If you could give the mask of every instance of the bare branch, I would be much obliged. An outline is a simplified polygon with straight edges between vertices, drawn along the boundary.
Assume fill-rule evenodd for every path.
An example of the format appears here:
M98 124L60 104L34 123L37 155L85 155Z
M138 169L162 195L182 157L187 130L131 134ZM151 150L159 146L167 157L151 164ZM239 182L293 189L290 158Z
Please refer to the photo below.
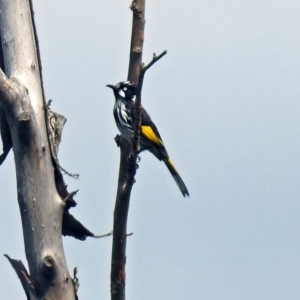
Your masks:
M143 47L144 37L145 15L145 0L133 0L130 7L133 13L132 30L130 50L130 57L128 73L128 80L137 84L140 71L140 65L142 61Z
M100 235L95 235L92 237L97 238L101 238L111 236L113 233L113 231L110 232L106 234Z
M126 274L125 270L126 258L126 238L133 233L127 234L127 222L129 207L131 190L135 180L135 175L138 167L137 163L139 150L139 142L141 122L141 94L144 76L146 71L168 52L166 50L158 56L154 54L153 59L146 67L142 63L142 59L144 36L145 14L145 0L134 0L130 8L133 12L132 34L131 39L129 68L128 73L128 80L136 84L137 90L135 103L136 107L136 114L134 128L134 133L131 146L125 138L121 136L116 139L116 141L121 150L121 154L119 175L118 188L114 216L113 239L112 259L111 270L111 300L125 300L125 284Z
M121 136L116 141L119 146L121 151L118 187L114 214L113 237L112 259L111 266L111 300L125 300L125 279L126 249L127 227L127 221L130 199L131 188L134 182L135 167L129 170L129 166L135 166L135 163L130 163L128 159L132 151L132 147L125 138ZM133 14L132 30L130 50L130 57L128 73L128 80L136 84L138 81L142 59L144 36L145 14L145 0L133 0L131 7ZM129 178L128 174L132 174L134 175Z
M121 151L120 156L120 164L117 195L114 213L113 238L112 256L111 267L111 300L125 300L125 285L126 273L125 271L126 257L127 221L129 208L131 188L134 182L134 175L129 178L127 174L135 174L135 170L129 170L129 167L135 165L128 160L132 151L131 146L125 138L121 136L116 141L119 146ZM138 81L142 59L144 36L145 14L145 0L133 0L130 8L133 12L132 31L130 49L130 57L128 73L128 80L136 84Z
M153 58L151 62L147 65L142 67L142 73L146 74L144 73L155 63L165 55L167 54L167 50L164 51L158 56L157 57L155 53L153 53Z
M139 74L137 87L136 98L135 102L136 112L134 128L134 134L132 140L132 156L133 156L131 160L132 166L130 166L130 170L134 170L136 163L138 154L140 150L139 147L140 130L141 126L141 109L142 105L141 102L142 88L145 74L147 70L151 67L160 59L165 55L168 54L166 50L163 52L158 56L156 56L154 52L153 57L153 58L151 62L147 65L146 66L142 63L141 62L140 68L140 72Z
M77 173L71 173L66 170L58 164L58 166L64 173L65 174L75 179L78 179L79 178L79 174Z
M127 222L130 198L130 191L125 187L132 186L128 184L128 176L127 178L129 164L128 163L128 158L131 152L131 146L124 137L120 136L118 140L120 147L120 164L118 185L116 201L114 213L113 236L112 258L111 265L111 300L125 300L125 275L126 253Z

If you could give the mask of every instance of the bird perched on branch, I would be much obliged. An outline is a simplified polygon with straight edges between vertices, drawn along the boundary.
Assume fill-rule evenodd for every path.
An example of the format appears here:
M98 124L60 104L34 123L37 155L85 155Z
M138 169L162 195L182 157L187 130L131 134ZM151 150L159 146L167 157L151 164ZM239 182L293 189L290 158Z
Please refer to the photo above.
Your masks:
M131 143L134 132L134 125L136 113L135 104L136 92L136 88L134 84L128 81L124 81L114 85L106 85L113 90L116 102L113 110L114 117L118 128L122 135ZM167 152L157 128L144 108L142 106L141 111L140 145L140 151L148 150L156 156L156 158L163 161L172 175L184 197L190 195L183 181L178 173Z

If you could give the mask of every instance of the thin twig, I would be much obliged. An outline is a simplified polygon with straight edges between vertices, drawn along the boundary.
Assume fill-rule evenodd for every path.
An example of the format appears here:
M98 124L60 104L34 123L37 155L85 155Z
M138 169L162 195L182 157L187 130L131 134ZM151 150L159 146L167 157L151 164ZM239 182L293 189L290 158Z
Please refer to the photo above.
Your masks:
M151 62L147 65L142 68L143 70L142 72L144 73L155 63L165 55L167 54L167 50L164 51L158 56L157 57L155 53L153 53L153 58Z
M79 178L79 174L75 173L74 174L70 173L62 167L60 167L62 166L58 164L58 166L63 172L69 176L74 178L77 179Z
M101 238L111 236L113 233L113 231L110 232L106 234L100 235L95 235L92 237L97 238Z

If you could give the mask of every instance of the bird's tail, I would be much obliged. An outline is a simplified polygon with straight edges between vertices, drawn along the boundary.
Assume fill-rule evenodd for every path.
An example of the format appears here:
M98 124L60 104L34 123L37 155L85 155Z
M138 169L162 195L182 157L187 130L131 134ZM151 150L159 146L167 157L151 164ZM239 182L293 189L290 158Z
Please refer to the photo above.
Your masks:
M187 196L185 195L189 196L189 193L185 184L180 176L177 171L172 161L171 162L170 158L169 158L164 161L166 165L173 177L184 197Z

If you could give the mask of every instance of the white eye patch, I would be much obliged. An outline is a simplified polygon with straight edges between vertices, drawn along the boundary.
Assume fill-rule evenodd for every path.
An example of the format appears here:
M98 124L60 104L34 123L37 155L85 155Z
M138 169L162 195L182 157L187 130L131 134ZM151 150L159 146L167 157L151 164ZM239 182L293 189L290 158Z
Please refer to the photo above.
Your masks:
M123 90L126 91L127 91L127 87L124 87Z
M125 98L125 94L123 90L119 90L119 92L118 92L121 97Z

